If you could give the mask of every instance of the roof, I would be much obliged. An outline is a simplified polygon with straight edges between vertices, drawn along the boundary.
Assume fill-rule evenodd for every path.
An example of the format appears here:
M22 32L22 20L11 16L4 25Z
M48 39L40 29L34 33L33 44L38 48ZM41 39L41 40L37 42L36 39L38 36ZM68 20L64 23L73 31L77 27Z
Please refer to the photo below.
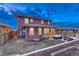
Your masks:
M28 24L23 26L28 27L45 27L54 28L58 28L56 26L48 25L36 24Z
M20 15L16 15L16 17L20 17L25 18L26 17L27 18L31 18L39 20L43 20L52 21L50 19L46 19L37 17L31 16Z
M61 30L79 30L79 28L75 27L60 27Z
M9 25L2 23L0 23L0 26L4 26L11 27Z

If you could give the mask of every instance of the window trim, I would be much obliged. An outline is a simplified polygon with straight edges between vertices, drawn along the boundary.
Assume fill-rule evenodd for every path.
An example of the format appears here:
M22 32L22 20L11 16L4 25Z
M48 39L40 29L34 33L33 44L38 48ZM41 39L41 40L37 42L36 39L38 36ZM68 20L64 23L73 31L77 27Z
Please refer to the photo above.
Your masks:
M29 29L29 34L30 36L34 36L34 29L35 28L31 27ZM32 31L33 31L33 32L32 33Z
M30 22L33 22L33 19L30 19Z
M41 24L44 24L44 22L45 21L41 20Z
M42 35L42 28L38 28L38 35Z
M50 30L51 29L47 28L42 29L45 31L43 33L46 35L50 34Z
M28 24L29 22L29 18L25 18L24 20L24 24Z
M48 22L48 26L50 24L49 20Z

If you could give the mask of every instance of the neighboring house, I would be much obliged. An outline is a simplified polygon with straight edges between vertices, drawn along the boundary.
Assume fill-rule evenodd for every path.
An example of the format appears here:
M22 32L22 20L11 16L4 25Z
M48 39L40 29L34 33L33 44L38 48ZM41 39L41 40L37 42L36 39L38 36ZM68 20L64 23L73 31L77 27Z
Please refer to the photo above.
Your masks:
M27 39L25 40L31 41L40 40L42 35L54 35L57 33L55 32L58 31L57 27L54 26L50 23L53 21L49 20L48 20L37 18L25 16L17 16L18 26L18 30L17 31L18 37L22 38L20 37ZM55 31L55 30L56 30L56 31Z
M64 28L59 29L61 30L61 35L64 37L68 37L66 38L73 37L79 37L79 28L66 27Z
M79 38L79 32L77 32L76 35L77 38Z
M12 29L10 26L2 23L0 23L0 44L3 44L7 42L10 38L10 32Z
M5 33L11 31L12 29L10 26L2 23L0 23L0 33Z
M79 38L79 29L76 29L75 32L75 37Z

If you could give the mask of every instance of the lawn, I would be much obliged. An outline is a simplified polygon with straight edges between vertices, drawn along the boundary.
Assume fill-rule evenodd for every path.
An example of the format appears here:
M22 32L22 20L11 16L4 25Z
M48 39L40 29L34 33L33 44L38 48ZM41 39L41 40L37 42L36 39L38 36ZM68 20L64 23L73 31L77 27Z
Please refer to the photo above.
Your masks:
M22 39L18 39L16 40L11 40L6 43L6 44L1 47L0 48L0 55L4 56L9 55L17 54L21 54L33 51L44 48L50 46L51 46L62 43L64 41L60 40L44 40L37 42L27 42L26 40Z

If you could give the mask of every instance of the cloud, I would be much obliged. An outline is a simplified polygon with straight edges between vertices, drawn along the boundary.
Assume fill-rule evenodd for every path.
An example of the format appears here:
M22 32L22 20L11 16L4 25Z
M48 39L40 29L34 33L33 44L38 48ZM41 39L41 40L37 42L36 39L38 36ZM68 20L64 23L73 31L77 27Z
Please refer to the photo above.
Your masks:
M52 17L52 14L53 16L56 12L56 10L52 8L48 9L42 9L41 7L35 6L37 7L28 7L24 10L25 14L26 15L39 17L44 18L48 18L48 19Z
M6 16L12 16L19 13L23 13L23 10L20 8L18 7L17 9L16 5L12 5L4 4L0 4L0 12L4 14L4 12Z
M2 11L5 12L7 14L12 15L12 13L10 11L9 7L5 6L4 4L0 4L0 10L4 10Z
M29 6L25 5L27 6L25 7L19 5L17 6L13 4L0 4L0 8L1 14L4 13L7 17L9 15L10 16L14 15L19 14L30 16L32 16L44 18L49 18L47 19L52 18L52 14L53 16L56 12L57 11L53 8L49 8L45 9L47 8L44 9L38 6ZM18 7L18 8L17 9L17 7Z
M22 11L19 8L13 8L13 6L7 6L6 4L0 4L0 17L1 19L6 19L7 20L16 18L14 17L16 14L22 14ZM13 18L14 17L14 18Z

